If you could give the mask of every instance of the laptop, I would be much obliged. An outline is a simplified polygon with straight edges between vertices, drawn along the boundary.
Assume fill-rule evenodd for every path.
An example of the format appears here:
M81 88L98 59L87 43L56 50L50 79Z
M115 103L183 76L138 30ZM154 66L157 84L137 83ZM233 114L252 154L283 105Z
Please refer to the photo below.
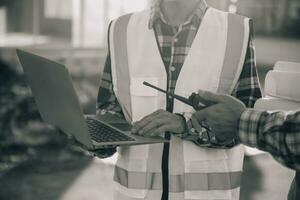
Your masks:
M93 150L113 145L136 145L167 142L169 141L159 137L144 137L131 134L131 125L127 121L112 114L98 115L84 115L77 96L73 86L71 78L66 67L63 65L50 60L19 49L16 49L17 55L24 70L25 80L30 87L38 107L40 113L43 120L52 125L58 128L67 135L71 136L86 149Z

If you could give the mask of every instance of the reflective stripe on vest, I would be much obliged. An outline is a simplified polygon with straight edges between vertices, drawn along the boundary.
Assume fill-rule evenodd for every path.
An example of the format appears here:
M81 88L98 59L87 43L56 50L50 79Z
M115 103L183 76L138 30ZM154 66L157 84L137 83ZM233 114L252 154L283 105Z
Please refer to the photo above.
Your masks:
M241 174L240 170L239 172L221 173L189 173L182 175L169 175L169 181L174 183L171 185L174 186L169 189L170 192L178 193L187 190L191 191L196 190L230 190L236 188L240 186ZM162 185L161 178L162 177L161 173L140 172L136 172L128 171L117 166L116 165L114 172L114 180L120 184L128 188L136 189L149 190L158 190L162 189Z
M109 43L114 45L110 45L111 55L112 58L118 58L116 59L111 59L111 63L115 66L122 66L116 70L112 66L112 76L115 77L122 75L123 79L120 81L130 83L129 71L128 62L128 57L126 48L127 46L126 40L127 36L127 26L130 18L132 14L128 14L121 17L117 20L111 26L112 31L109 31ZM122 91L130 91L129 84L125 84L119 83L117 79L113 78L113 89L117 97L124 96L124 98L118 98L118 102L125 102L123 103L129 106L127 107L121 105L123 113L124 113L125 117L128 121L132 121L131 118L132 113L131 112L130 93L122 93Z
M231 94L240 76L243 67L246 54L247 48L244 47L248 45L250 32L249 27L249 19L230 13L228 15L228 28L227 41L225 58L223 64L223 68L219 85L218 92L220 93ZM231 86L227 88L227 80L230 80ZM237 66L237 68L230 67L232 66Z

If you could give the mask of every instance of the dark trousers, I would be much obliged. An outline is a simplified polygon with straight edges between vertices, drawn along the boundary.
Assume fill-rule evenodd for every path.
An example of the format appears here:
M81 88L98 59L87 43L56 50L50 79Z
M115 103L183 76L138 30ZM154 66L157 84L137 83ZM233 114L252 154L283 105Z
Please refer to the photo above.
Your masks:
M296 171L295 176L291 184L288 196L288 200L300 200L300 171Z

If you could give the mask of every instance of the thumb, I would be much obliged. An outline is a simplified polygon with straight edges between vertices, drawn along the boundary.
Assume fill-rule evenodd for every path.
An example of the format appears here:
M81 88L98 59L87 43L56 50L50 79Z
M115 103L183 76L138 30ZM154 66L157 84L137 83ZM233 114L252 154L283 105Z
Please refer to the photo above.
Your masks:
M225 102L227 98L226 95L214 93L209 91L203 90L198 90L198 96L202 99L209 102L214 103L218 103Z
M199 122L203 121L204 119L205 121L206 113L207 109L210 109L208 108L204 108L206 109L203 109L194 113L192 117L194 118Z

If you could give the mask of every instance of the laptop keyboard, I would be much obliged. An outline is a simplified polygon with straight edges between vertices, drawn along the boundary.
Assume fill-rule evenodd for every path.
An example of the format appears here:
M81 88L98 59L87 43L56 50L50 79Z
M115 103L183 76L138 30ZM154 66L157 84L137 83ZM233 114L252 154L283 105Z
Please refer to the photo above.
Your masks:
M88 126L89 132L91 135L91 139L99 143L105 142L109 142L128 141L135 141L135 139L119 132L104 124L103 124L96 120L91 118L87 118L86 121Z

